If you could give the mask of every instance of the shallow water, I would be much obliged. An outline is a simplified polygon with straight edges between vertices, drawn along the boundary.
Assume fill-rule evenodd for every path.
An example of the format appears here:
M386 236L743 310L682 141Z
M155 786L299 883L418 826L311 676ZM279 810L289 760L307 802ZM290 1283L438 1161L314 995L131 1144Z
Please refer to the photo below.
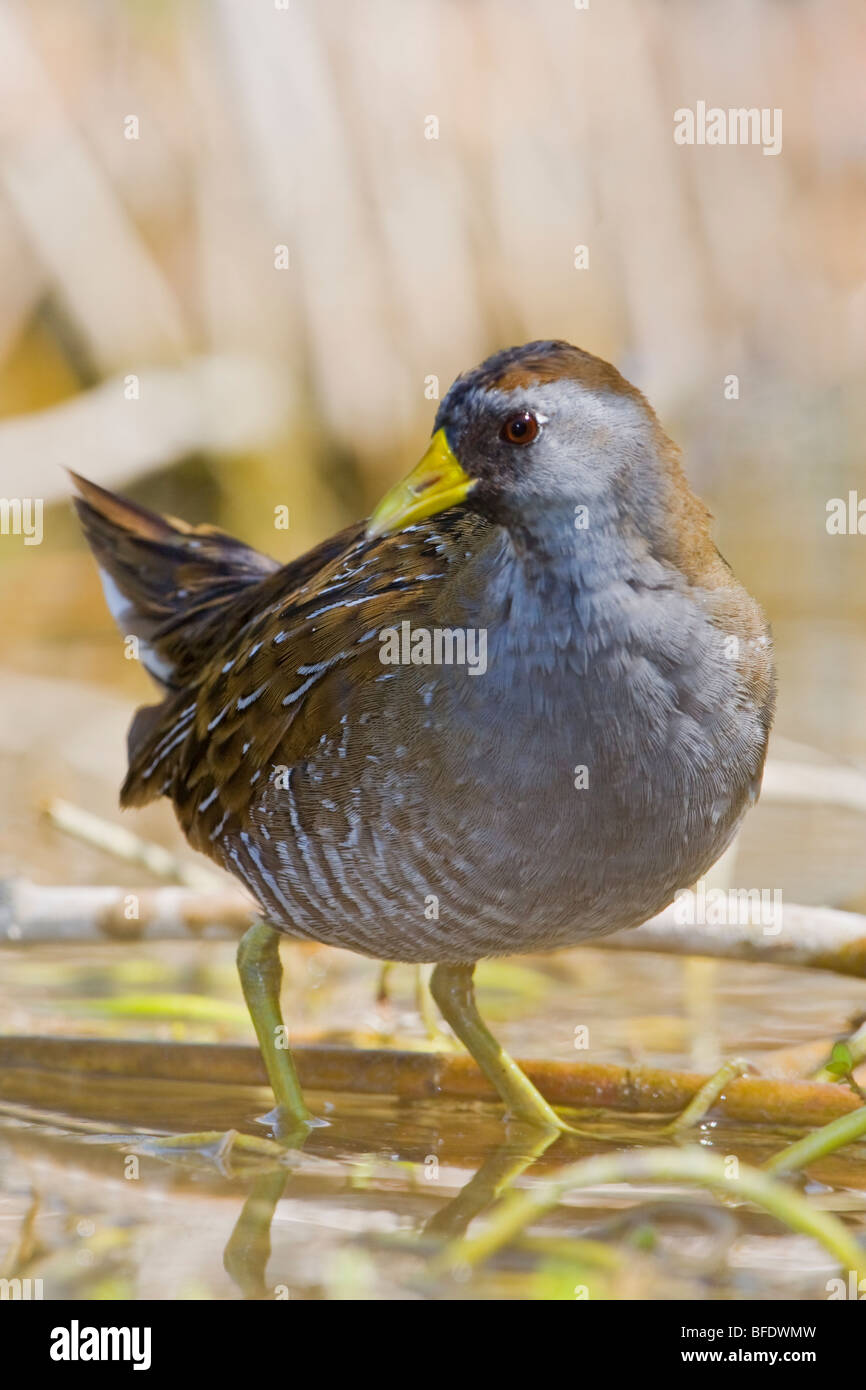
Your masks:
M70 1077L48 1070L15 1068L0 1072L0 1252L23 1242L17 1273L42 1280L44 1298L575 1298L575 1287L597 1298L822 1298L835 1269L825 1250L748 1206L727 1206L692 1188L622 1186L574 1193L503 1254L474 1271L460 1264L436 1271L434 1258L476 1212L485 1211L494 1183L511 1164L518 1184L591 1153L653 1141L657 1121L629 1116L577 1115L599 1138L561 1140L531 1162L529 1136L502 1127L497 1106L445 1097L399 1102L387 1097L310 1093L312 1110L328 1120L277 1170L240 1153L149 1153L141 1136L152 1132L234 1129L264 1135L257 1118L269 1103L264 1088L118 1077ZM505 1044L519 1054L575 1059L574 1027L590 1021L590 1059L686 1066L696 1058L743 1051L772 1071L777 1047L834 1033L866 993L866 984L767 968L698 964L587 951L480 967L479 1002ZM231 945L180 944L136 949L134 963L110 946L91 949L83 966L79 949L13 950L4 955L0 1008L17 1032L194 1041L249 1039L248 1025L227 1016L239 995L233 976ZM413 998L413 974L401 967L392 978L395 997L384 1009L376 1005L377 968L347 954L287 946L285 1004L297 1039L429 1047ZM809 1173L811 1199L863 1226L866 1215L866 1146L853 1146ZM226 1004L227 1019L213 1023L140 1017L129 974L184 1010L183 997L200 989ZM790 1139L791 1133L745 1132L711 1121L694 1136L705 1147L758 1163ZM84 996L112 1010L85 1014ZM635 1000L651 1002L652 1012L637 1014Z

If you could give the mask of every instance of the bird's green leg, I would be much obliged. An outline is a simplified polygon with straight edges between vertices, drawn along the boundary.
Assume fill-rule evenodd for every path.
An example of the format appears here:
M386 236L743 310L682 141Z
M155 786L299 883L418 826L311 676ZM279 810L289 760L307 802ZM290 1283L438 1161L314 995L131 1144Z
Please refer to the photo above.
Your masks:
M438 1020L431 996L431 966L414 966L415 974L415 998L416 1008L426 1032L428 1041L439 1051L453 1051L458 1047L452 1036L443 1030Z
M288 1043L287 1032L280 1010L280 990L282 979L282 967L279 954L279 933L265 922L251 926L239 942L237 961L242 989L257 1036L270 1083L277 1103L277 1129L282 1138L299 1138L311 1129L313 1122L305 1103Z
M505 1103L509 1116L533 1126L569 1133L574 1131L557 1114L492 1035L479 1015L475 1002L473 982L474 964L438 964L434 970L430 984L431 993L446 1020Z

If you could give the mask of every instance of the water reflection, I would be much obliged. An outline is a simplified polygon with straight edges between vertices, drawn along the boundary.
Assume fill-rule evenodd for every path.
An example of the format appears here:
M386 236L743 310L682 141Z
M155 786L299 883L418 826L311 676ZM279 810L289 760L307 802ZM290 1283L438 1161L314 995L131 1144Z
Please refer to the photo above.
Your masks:
M0 1112L0 1182L3 1222L2 1274L44 1279L44 1298L77 1297L249 1299L372 1298L572 1298L578 1285L595 1297L819 1297L829 1272L820 1251L744 1207L731 1212L702 1194L626 1188L576 1193L540 1225L480 1269L432 1272L437 1255L515 1183L539 1179L588 1154L651 1139L653 1126L641 1119L579 1117L599 1127L599 1140L504 1134L495 1105L430 1101L398 1105L383 1099L316 1095L317 1109L328 1109L334 1122L278 1163L230 1152L219 1171L208 1154L151 1153L141 1122L153 1106L166 1110L166 1090L138 1081L128 1085L124 1124L112 1129L77 1105L77 1115L53 1115L20 1102ZM866 1199L849 1189L866 1187L866 1160L856 1148L825 1162L816 1175L826 1187L816 1200L839 1211L866 1212ZM223 1087L223 1096L183 1107L183 1120L213 1124L216 1111L251 1133L260 1092ZM708 1129L701 1141L757 1164L779 1145L781 1136Z

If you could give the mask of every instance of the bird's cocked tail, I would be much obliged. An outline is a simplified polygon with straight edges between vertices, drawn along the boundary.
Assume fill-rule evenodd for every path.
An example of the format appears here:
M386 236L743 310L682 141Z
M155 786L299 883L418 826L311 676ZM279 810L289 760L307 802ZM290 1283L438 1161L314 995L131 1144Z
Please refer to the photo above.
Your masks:
M280 568L276 562L210 525L194 527L174 518L161 516L72 473L80 495L73 500L85 534L98 564L108 606L124 638L136 638L138 659L166 693L163 703L138 709L128 735L129 771L121 793L121 805L143 804L164 792L169 784L181 739L175 730L185 731L191 710L185 694L224 635L225 610L245 590L252 590Z
M80 495L73 500L86 537L96 558L108 607L124 637L136 637L140 661L156 681L168 691L180 688L206 657L210 635L219 636L221 611L243 589L259 583L279 568L277 563L215 527L190 525L174 518L160 516L73 473L72 477Z

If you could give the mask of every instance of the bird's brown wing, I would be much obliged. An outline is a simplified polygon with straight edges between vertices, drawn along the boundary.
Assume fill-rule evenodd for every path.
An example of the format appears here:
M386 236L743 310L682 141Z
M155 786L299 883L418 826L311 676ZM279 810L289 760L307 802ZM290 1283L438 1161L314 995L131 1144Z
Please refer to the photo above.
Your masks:
M264 581L255 592L255 603L225 614L227 622L239 618L194 681L161 707L161 715L138 729L144 735L130 751L130 768L122 793L123 804L140 804L162 794L171 796L184 831L195 847L216 856L220 839L243 827L247 808L277 767L295 767L351 713L353 690L382 676L379 635L383 628L397 625L429 601L430 587L446 574L456 552L463 553L451 534L467 525L457 514L369 543L360 528L349 533L340 553L333 554L335 537L303 562ZM316 569L315 557L321 555L325 562Z

